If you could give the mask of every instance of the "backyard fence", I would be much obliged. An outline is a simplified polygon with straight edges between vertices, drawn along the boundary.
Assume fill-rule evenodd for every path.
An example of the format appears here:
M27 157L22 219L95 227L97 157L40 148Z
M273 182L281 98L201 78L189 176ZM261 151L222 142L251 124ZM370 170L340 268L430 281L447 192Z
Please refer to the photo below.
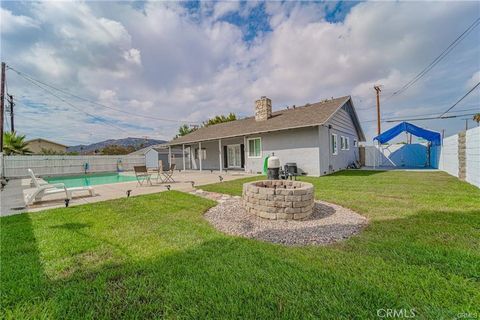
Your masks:
M441 146L431 146L429 150L426 144L403 144L375 146L365 146L365 165L369 167L394 167L417 168L426 167L437 168L463 180L480 188L480 127L476 127L449 137L443 139Z
M133 166L140 165L145 165L145 155L102 155L94 156L90 155L86 156L50 155L43 155L21 156L3 156L3 161L0 161L0 166L3 166L3 175L8 178L15 178L28 177L27 168L32 169L35 174L39 176L71 175L88 173L103 172L115 172L121 170L133 170Z
M480 188L480 127L476 127L449 137L443 139L443 144L441 147L437 147L438 165L439 169L470 183Z

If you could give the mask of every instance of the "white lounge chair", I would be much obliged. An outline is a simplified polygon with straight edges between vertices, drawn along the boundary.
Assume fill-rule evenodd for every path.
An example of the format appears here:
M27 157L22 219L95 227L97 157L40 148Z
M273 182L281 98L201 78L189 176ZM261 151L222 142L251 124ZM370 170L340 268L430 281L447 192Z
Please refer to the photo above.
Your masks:
M27 169L29 174L35 187L35 189L32 194L26 195L25 200L25 204L28 206L32 204L36 201L40 201L44 196L52 194L65 193L67 199L71 199L73 192L85 191L89 191L90 197L95 195L94 189L90 186L80 187L67 188L64 183L59 183L53 184L45 183L37 179L35 175L31 169Z

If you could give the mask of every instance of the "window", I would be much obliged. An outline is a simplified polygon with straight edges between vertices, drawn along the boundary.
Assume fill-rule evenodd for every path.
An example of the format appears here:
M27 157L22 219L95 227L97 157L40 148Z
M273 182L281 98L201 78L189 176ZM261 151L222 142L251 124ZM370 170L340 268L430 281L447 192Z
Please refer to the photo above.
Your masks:
M353 145L354 147L358 147L358 143L357 139L354 139L353 141Z
M345 137L345 150L349 150L349 137Z
M337 155L338 153L337 140L337 136L336 134L332 134L331 137L331 147L332 153L333 155Z
M248 139L248 157L251 158L260 158L261 156L261 138L251 138L253 139Z
M204 148L202 148L201 151L202 160L206 160L206 149ZM196 147L194 156L197 161L199 158L199 149L197 148Z
M340 141L341 150L345 150L345 137L343 136L341 136Z

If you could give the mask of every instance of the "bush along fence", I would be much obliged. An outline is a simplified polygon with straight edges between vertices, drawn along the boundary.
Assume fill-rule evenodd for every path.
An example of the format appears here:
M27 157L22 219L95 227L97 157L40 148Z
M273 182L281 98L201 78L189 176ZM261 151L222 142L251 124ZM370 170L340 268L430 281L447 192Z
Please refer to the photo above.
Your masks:
M133 170L133 166L140 165L145 165L145 156L141 155L113 155L81 156L53 155L33 155L31 156L3 156L0 162L3 176L7 178L21 178L29 176L27 169L32 169L35 174L39 176L74 175L89 173L110 172L116 172L120 171Z

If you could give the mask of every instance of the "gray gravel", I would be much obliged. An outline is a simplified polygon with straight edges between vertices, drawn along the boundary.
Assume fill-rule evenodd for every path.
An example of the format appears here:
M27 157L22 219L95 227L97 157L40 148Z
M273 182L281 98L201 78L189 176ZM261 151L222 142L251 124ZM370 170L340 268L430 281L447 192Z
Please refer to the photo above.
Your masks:
M194 194L217 200L219 204L205 213L204 217L217 229L227 234L287 245L313 245L328 244L344 240L361 231L367 223L366 218L346 208L333 204L316 200L313 215L303 220L268 220L247 213L243 208L239 197L232 197L206 192L198 191Z

